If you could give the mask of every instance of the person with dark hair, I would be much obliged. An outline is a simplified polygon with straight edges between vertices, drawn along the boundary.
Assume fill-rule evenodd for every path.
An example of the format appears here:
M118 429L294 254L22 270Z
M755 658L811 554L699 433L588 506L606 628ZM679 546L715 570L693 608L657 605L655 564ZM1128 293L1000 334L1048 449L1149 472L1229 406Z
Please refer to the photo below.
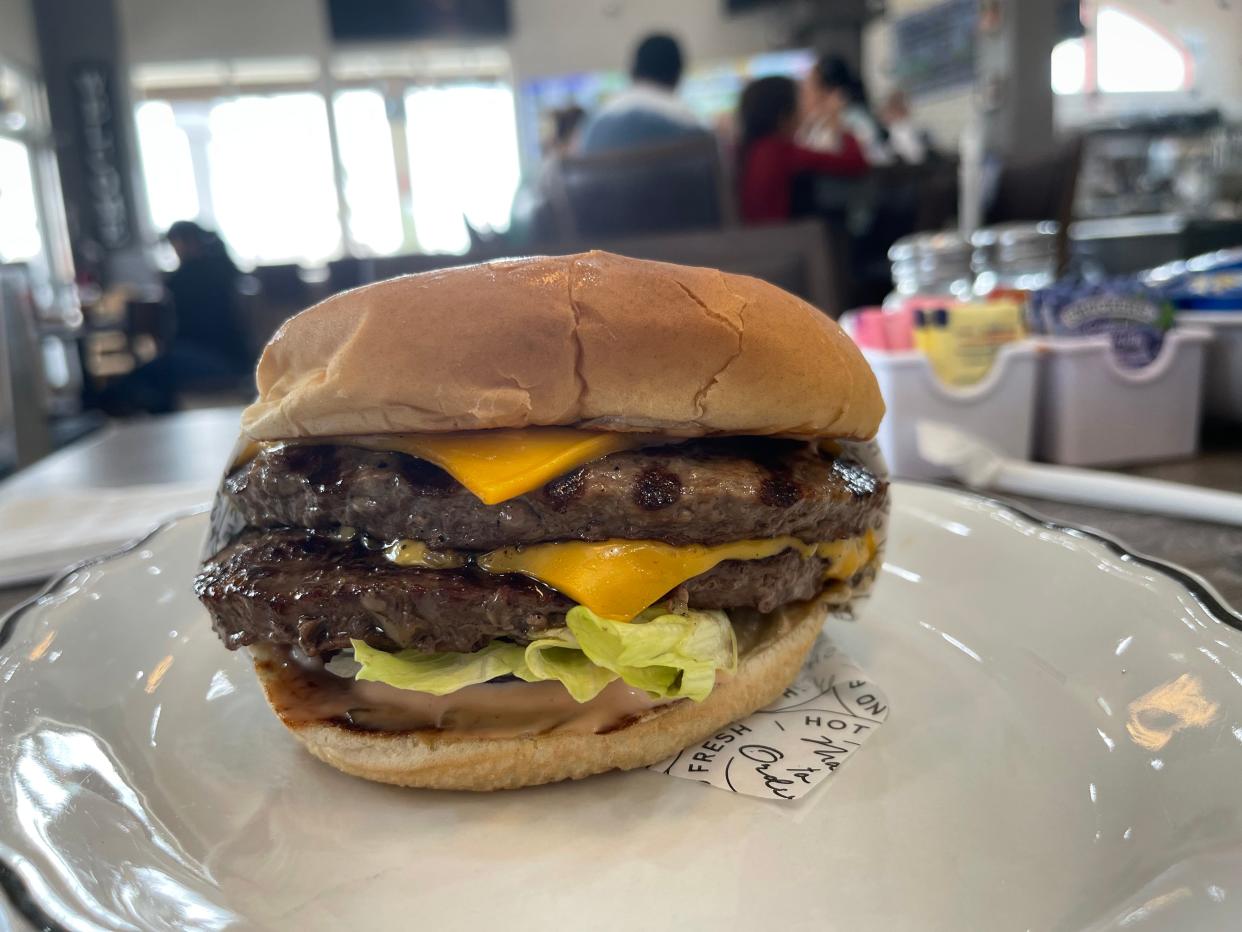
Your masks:
M664 34L650 34L642 40L636 50L631 71L631 78L635 81L646 81L675 90L680 80L683 67L682 53L678 41L671 36Z
M179 259L178 268L167 276L165 284L172 311L171 336L157 357L109 386L101 395L100 402L109 413L126 415L138 412L165 413L175 410L185 392L231 389L247 381L255 361L240 314L238 286L239 272L218 236L192 221L179 221L171 225L165 237Z
M791 217L793 182L800 173L821 173L842 176L856 176L866 172L867 164L856 138L841 129L839 152L818 152L798 144L794 138L798 123L798 89L794 80L783 76L769 76L750 82L743 91L739 103L740 144L739 149L739 192L741 215L746 223L776 222Z
M191 345L212 353L224 364L233 368L247 368L253 360L239 312L238 285L239 272L218 235L191 221L178 221L171 225L164 237L178 257L178 268L168 275L165 284L172 301L176 328L172 347Z
M582 124L586 116L586 111L581 107L574 104L551 111L550 117L552 133L545 147L545 155L563 157L573 151L576 147Z
M888 145L885 132L870 110L865 85L843 58L831 54L820 58L806 76L802 87L805 117L798 134L798 141L809 148L825 152L840 152L842 132L847 131L857 140L870 165L890 165L897 159Z
M683 69L683 56L679 42L668 34L650 34L641 41L635 51L630 72L632 83L628 89L616 95L588 119L582 129L578 150L588 154L672 141L685 136L706 132L695 115L675 94Z

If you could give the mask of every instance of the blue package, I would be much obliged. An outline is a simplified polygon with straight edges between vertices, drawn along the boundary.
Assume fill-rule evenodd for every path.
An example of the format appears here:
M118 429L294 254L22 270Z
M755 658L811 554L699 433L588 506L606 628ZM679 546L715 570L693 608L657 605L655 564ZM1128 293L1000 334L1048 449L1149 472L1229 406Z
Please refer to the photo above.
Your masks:
M1162 291L1178 310L1242 310L1242 270L1193 273L1185 275L1165 286Z
M1190 274L1208 272L1242 271L1242 245L1201 254L1186 260L1178 260L1155 267L1140 275L1145 283L1157 285L1174 282Z
M1123 367L1140 368L1151 363L1159 353L1165 333L1173 323L1172 307L1159 291L1147 287L1134 278L1117 278L1093 283L1067 281L1058 283L1032 296L1031 304L1041 332L1062 336L1110 335L1115 356Z

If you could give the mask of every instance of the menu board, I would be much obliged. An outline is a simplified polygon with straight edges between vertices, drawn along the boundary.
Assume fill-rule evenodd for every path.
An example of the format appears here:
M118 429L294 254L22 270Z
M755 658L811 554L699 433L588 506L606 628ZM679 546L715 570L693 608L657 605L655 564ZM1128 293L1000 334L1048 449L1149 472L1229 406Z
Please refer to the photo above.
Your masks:
M972 84L975 76L975 45L978 7L977 0L946 0L924 10L898 18L894 23L894 65L898 81L908 93L918 94Z

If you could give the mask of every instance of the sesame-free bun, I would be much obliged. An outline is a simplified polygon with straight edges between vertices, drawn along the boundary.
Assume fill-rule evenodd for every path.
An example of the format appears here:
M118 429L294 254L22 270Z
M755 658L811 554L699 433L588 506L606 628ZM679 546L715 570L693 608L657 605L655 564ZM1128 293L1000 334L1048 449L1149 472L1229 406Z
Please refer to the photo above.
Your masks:
M258 400L243 412L243 433L253 440L401 432L432 432L553 425L690 436L720 433L866 439L875 434L884 409L874 376L856 346L831 319L802 300L758 279L710 270L590 252L571 256L516 259L401 277L339 294L286 321L265 349L257 370Z
M719 682L708 697L699 704L685 698L653 709L629 724L607 733L591 734L557 731L539 735L505 738L476 737L450 731L372 732L353 730L325 721L300 721L282 715L277 701L279 666L256 658L256 671L273 710L314 756L344 772L375 781L411 787L481 791L515 788L583 777L616 769L632 769L657 763L772 702L794 680L823 625L826 613L824 602L794 604L774 613L775 632L740 659L738 673Z

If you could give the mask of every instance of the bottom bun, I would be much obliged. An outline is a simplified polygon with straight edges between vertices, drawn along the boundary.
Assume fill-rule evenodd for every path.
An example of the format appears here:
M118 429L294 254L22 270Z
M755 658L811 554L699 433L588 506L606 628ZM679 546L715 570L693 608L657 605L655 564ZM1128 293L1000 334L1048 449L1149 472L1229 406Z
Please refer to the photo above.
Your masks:
M740 658L738 673L719 682L707 699L699 703L684 699L657 707L618 729L598 734L558 732L507 738L481 737L447 731L371 732L349 729L327 721L298 722L281 719L314 756L342 771L374 781L410 787L480 791L514 788L585 777L611 770L640 768L663 760L772 702L795 679L824 623L827 607L820 601L788 607L772 615L770 634ZM255 664L268 701L272 703L274 669L269 665Z

